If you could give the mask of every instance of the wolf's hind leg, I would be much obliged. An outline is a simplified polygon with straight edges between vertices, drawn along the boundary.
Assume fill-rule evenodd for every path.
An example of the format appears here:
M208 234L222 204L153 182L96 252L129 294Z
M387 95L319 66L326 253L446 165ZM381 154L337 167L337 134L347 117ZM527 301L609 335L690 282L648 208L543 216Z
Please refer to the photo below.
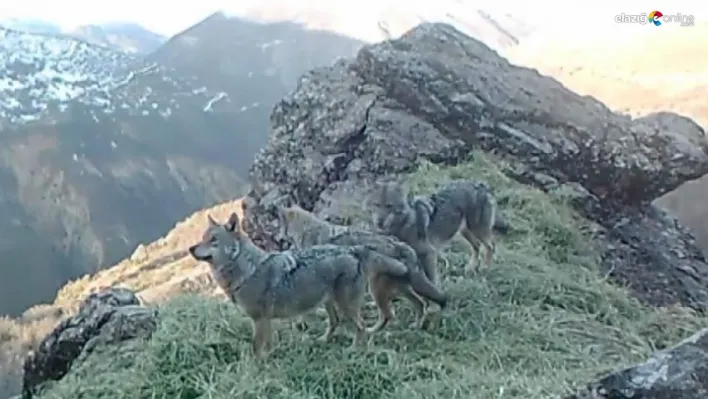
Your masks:
M370 280L370 289L375 303L378 309L378 319L375 325L365 331L368 333L373 333L379 331L385 327L394 317L391 301L393 294L386 283L384 276L378 276Z
M463 237L469 244L471 251L470 257L467 263L467 270L474 272L479 269L479 256L481 244L480 240L476 236L473 232L467 229L462 229L461 234Z

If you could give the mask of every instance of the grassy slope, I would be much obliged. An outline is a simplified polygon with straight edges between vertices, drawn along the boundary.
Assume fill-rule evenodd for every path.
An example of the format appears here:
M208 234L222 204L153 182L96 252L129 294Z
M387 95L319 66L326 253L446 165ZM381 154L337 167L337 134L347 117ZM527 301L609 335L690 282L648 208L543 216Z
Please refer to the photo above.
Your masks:
M407 178L417 192L427 192L451 177L483 177L493 184L500 202L516 228L521 230L501 241L494 267L475 278L459 278L465 259L461 243L453 243L448 251L450 270L443 271L445 288L455 298L435 329L423 333L406 327L412 316L405 302L397 303L398 321L371 339L367 350L347 351L350 331L342 330L333 344L325 345L312 339L324 330L324 321L317 323L306 333L297 332L284 322L277 335L279 344L266 363L253 362L249 354L250 325L234 305L196 296L180 296L161 306L162 321L152 340L100 350L47 391L44 398L194 398L380 398L546 398L569 390L572 385L585 383L596 374L644 359L653 351L671 344L706 324L706 320L683 309L651 310L630 299L625 291L599 278L594 254L579 231L582 222L561 201L507 179L483 157L477 156L475 162L443 170L428 164ZM366 321L372 324L374 315L371 308Z

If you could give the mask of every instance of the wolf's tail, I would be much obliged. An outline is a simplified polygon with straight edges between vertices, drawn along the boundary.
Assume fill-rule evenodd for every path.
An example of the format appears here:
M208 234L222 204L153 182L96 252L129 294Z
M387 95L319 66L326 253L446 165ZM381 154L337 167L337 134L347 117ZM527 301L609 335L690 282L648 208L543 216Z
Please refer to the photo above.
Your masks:
M408 268L405 264L390 257L380 254L380 253L365 246L353 246L356 253L363 262L367 274L375 273L376 274L383 274L395 277L405 277L408 273Z
M497 211L495 214L495 217L493 225L493 230L502 235L507 234L512 230L512 226L506 217Z
M436 303L440 306L441 309L445 307L447 302L447 295L437 287L420 271L413 271L410 276L410 282L411 286L416 293L426 299Z

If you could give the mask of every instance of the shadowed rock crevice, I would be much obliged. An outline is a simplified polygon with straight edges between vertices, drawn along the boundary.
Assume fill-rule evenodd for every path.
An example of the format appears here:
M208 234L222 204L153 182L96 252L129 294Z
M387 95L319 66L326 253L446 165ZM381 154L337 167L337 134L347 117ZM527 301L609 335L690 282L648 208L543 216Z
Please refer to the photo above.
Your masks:
M505 170L510 176L546 191L569 190L572 202L583 215L598 224L592 241L600 253L605 272L616 281L629 285L635 296L652 305L662 306L678 303L702 310L708 303L708 268L692 237L668 215L650 205L652 200L685 182L708 172L708 151L704 131L691 120L671 113L659 113L635 120L614 113L598 101L572 93L556 81L530 69L514 66L484 45L444 24L422 24L397 40L364 47L354 60L340 61L332 67L316 69L302 77L296 90L276 106L272 114L272 132L268 144L257 156L251 168L251 180L259 185L249 202L256 212L248 212L246 226L258 244L270 248L287 245L279 236L278 222L272 205L294 201L328 219L335 221L342 202L362 203L367 185L383 176L408 172L422 159L453 165L466 158L473 147L496 153L509 165Z

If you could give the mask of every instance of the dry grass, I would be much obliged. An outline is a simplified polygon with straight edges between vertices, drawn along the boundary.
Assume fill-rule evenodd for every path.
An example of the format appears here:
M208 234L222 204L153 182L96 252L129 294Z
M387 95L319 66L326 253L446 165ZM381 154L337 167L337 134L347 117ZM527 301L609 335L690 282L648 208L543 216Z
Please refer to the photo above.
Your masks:
M225 218L234 211L242 215L241 199L221 203L206 210L197 212L180 222L165 236L146 246L141 246L127 259L112 267L67 283L58 293L55 304L71 310L89 293L106 286L118 285L127 287L139 292L144 299L151 303L153 296L161 298L183 292L181 287L186 284L203 282L208 273L208 267L193 260L185 251L188 246L199 240L206 225L206 215L210 214L217 219ZM207 283L206 289L214 290L217 286Z
M685 309L648 309L629 297L627 292L598 277L595 255L579 231L584 222L559 200L510 181L481 156L467 165L443 169L426 165L408 178L410 186L424 192L453 177L484 177L494 185L498 198L517 231L500 243L494 267L473 279L460 276L466 256L455 243L447 252L450 268L444 271L444 286L454 299L436 327L427 333L407 328L412 315L403 301L397 305L399 321L383 332L371 337L367 349L347 351L349 340L342 331L334 343L326 345L312 339L324 330L324 322L316 323L305 334L289 328L286 322L278 332L278 346L266 363L253 362L249 354L250 324L237 308L230 304L201 296L179 296L160 306L161 322L152 339L102 349L45 392L44 398L264 398L520 398L527 399L555 397L603 372L645 359L650 353L677 341L705 325L707 320ZM373 323L372 308L367 319Z
M19 319L13 319L6 317L0 317L0 398L7 398L19 392L21 387L22 365L28 352L38 344L59 322L61 315L61 310L49 305L41 305L28 309Z
M19 393L21 382L22 364L29 350L35 347L58 323L63 313L68 314L75 312L78 306L85 296L92 292L107 286L123 286L138 291L141 298L148 303L156 303L163 302L179 294L196 293L223 298L223 293L217 289L205 265L196 263L191 257L185 256L184 248L198 239L205 225L207 211L217 218L224 218L233 211L241 212L240 200L226 202L204 211L198 212L176 225L166 236L148 245L142 250L115 266L92 275L88 275L69 283L60 290L53 305L38 305L28 309L19 319L0 318L0 399Z

